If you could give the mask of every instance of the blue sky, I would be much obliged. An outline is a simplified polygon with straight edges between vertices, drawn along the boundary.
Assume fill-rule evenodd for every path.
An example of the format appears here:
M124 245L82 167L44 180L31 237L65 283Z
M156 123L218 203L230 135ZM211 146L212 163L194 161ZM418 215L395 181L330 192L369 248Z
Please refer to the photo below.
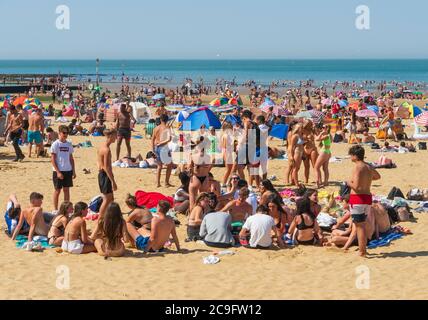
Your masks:
M105 59L208 59L271 58L275 59L340 58L428 58L428 0L409 0L404 2L397 0L292 0L143 0L0 0L1 24L0 35L2 40L0 59L90 59L97 57ZM71 29L67 31L58 31L55 26L56 17L55 8L62 4L68 5L71 12ZM361 31L355 27L356 7L363 4L371 9L371 30Z

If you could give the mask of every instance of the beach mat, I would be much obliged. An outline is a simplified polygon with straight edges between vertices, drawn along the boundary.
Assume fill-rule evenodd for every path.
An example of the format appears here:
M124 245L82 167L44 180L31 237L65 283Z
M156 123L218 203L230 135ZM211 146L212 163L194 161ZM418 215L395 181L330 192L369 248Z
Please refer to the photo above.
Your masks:
M55 248L55 246L50 246L46 237L36 237L38 236L34 237L34 242L41 243L39 244L43 247L41 248ZM22 248L24 244L28 241L28 237L23 235L18 235L16 239L16 247L20 249ZM41 238L43 239L40 239Z
M393 241L400 239L405 235L400 232L396 232L398 231L394 229L392 229L387 233L382 235L378 240L374 240L370 241L367 247L369 249L373 249L390 245Z

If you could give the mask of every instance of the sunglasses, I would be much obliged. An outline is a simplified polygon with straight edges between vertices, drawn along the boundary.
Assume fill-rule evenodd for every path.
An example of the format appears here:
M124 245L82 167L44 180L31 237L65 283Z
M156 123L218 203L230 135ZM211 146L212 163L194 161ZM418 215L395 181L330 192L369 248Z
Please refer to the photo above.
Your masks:
M70 133L68 132L61 132L62 134L67 135Z
M239 180L241 178L237 177L232 177L232 180Z

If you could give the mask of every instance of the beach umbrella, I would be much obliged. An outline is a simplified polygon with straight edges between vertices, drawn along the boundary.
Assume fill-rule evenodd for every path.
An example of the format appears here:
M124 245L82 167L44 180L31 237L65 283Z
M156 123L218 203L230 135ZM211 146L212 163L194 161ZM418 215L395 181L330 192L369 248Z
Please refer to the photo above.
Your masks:
M223 105L225 106L216 107L210 106L210 109L216 113L224 113L232 111L237 107L233 105Z
M309 110L311 111L306 111L300 112L294 117L308 119L312 120L315 124L319 124L322 123L325 117L325 114L319 111L315 110Z
M288 135L289 127L289 125L285 124L277 124L279 125L274 125L269 133L269 136L277 138L282 140L286 140Z
M165 95L163 94L157 94L151 98L153 99L151 100L160 100L165 99Z
M350 103L346 100L339 100L338 104L342 107L347 107L349 104Z
M186 120L190 115L191 114L187 111L181 111L177 114L176 121L181 123L182 122Z
M370 105L372 106L367 106L367 109L370 110L374 111L375 113L379 114L379 107L375 105Z
M218 107L229 104L229 99L225 97L220 97L218 98L217 98L210 102L210 106L217 107Z
M198 131L204 124L206 128L213 127L216 129L221 129L221 123L218 117L207 107L203 107L198 109L192 113L190 115L184 122L180 129L186 131Z
M376 118L380 116L375 112L372 110L366 109L364 110L360 110L356 112L356 116L362 118Z
M20 105L18 104L24 105L25 101L29 98L25 96L22 96L17 98L13 101L13 105L15 106Z
M412 118L416 118L419 115L423 113L422 109L419 107L415 105L410 105L408 108L410 113L410 117Z
M262 109L265 108L269 109L269 107L271 107L275 106L275 104L270 98L266 98L265 101L258 107Z
M259 109L262 111L268 113L270 110L270 108L273 108L272 113L276 116L287 116L288 114L286 110L282 107L278 106L271 106L267 105Z
M415 91L414 93L413 91L413 94L418 95L423 95L423 93L419 91Z
M241 99L239 98L233 98L229 100L228 103L229 105L236 106L242 106L243 104Z
M415 123L421 126L428 126L428 112L425 112L415 117Z
M332 104L332 100L330 98L326 98L322 100L321 103L322 105L326 106L330 106Z
M178 112L183 111L189 108L188 106L176 104L177 105L169 105L165 107L166 110L170 112Z

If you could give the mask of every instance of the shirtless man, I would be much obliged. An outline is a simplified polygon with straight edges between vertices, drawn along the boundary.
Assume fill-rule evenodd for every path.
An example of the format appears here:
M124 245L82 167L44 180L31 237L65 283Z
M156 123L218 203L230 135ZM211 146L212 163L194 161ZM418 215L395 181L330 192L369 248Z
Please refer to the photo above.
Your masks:
M44 131L44 120L42 112L42 109L38 108L37 110L30 115L29 120L28 138L29 148L29 158L31 158L32 144L35 143L36 145L36 156L39 157L40 152L43 147L43 139L42 135Z
M131 155L131 146L130 142L131 138L131 115L126 104L121 104L120 111L117 118L116 124L117 136L118 136L116 152L116 160L120 160L120 151L122 142L124 139L126 144L127 150L127 155L130 159Z
M373 168L364 161L365 155L365 149L361 146L357 145L352 147L349 151L352 160L355 164L351 180L347 182L348 185L351 189L350 202L350 210L353 222L355 225L359 248L359 253L361 257L366 257L367 236L366 233L366 220L371 208L373 201L372 199L371 188L372 181L376 181L381 179L380 174ZM347 245L343 248L347 250L352 242L348 241Z
M248 216L252 215L253 211L252 206L248 203L246 201L249 195L249 190L245 187L239 190L239 198L235 200L230 201L220 212L229 212L232 216L232 222L244 222Z
M49 225L45 223L43 215L42 202L43 204L43 195L33 192L30 196L30 206L27 208L21 211L19 218L18 224L15 229L12 236L12 240L15 240L25 222L30 226L28 237L28 240L30 243L35 235L43 236L47 236L49 231Z
M11 105L9 108L10 114L8 118L8 123L7 127L5 131L5 135L10 134L10 138L12 142L15 151L16 157L13 162L22 161L25 157L22 152L19 146L19 140L22 135L23 119L21 114L16 110L15 106Z
M98 151L98 167L99 169L98 180L100 191L103 197L103 201L101 205L99 213L102 218L109 204L114 201L114 196L113 192L117 191L117 187L112 170L112 166L110 145L116 141L117 137L117 131L113 129L111 130L105 130L104 133L106 139L104 143L102 143Z
M164 246L170 239L170 235L171 235L175 244L177 251L180 252L180 246L176 231L175 221L170 217L166 216L170 208L170 204L166 201L161 200L158 204L157 211L157 216L154 216L151 223L151 229L150 236L146 236L146 237L139 232L131 222L127 222L127 229L129 234L135 243L136 249L146 252L160 252L164 250Z
M170 152L168 146L172 139L171 132L170 128L167 126L168 118L166 114L160 116L161 124L154 129L152 139L152 151L156 154L157 164L157 188L161 187L160 180L161 176L161 172L164 164L168 165L167 166L166 177L165 183L167 187L172 187L169 181L171 176L172 166L173 165Z

